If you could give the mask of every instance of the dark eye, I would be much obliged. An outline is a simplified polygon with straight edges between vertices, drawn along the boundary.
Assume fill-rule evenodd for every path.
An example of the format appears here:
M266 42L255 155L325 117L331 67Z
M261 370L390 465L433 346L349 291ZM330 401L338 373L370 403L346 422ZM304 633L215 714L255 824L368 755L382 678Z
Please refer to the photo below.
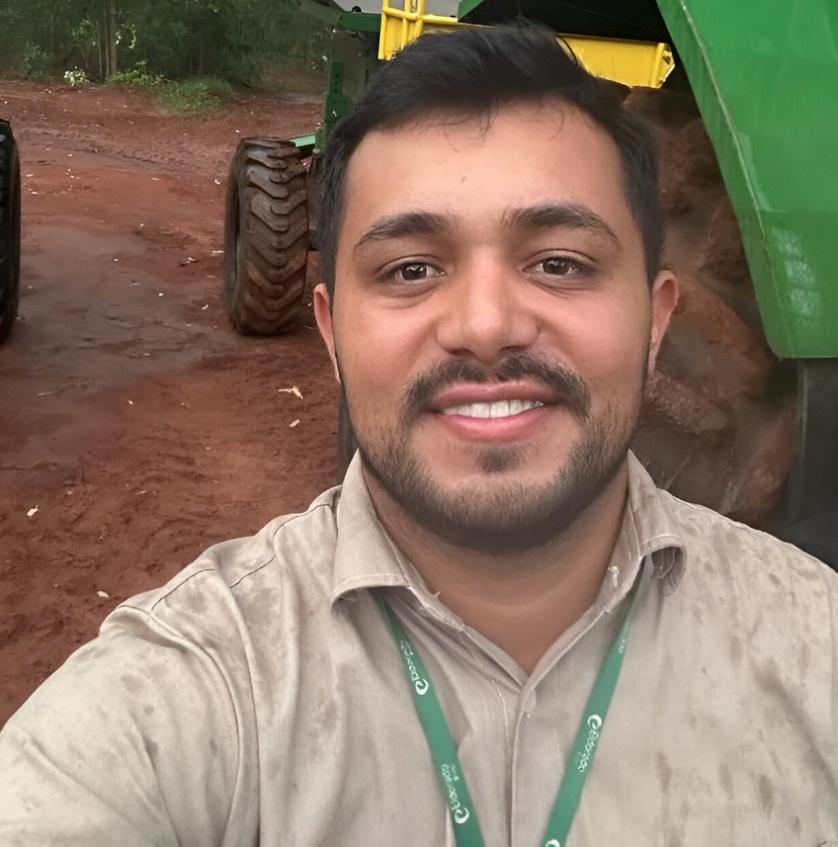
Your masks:
M400 264L386 273L387 279L395 283L413 283L422 282L442 275L442 271L427 262L415 261L411 261Z
M544 273L554 276L567 276L584 270L580 263L565 257L551 257L543 260L539 263Z
M423 263L412 263L401 266L397 271L405 281L413 281L426 279L429 275L429 267Z

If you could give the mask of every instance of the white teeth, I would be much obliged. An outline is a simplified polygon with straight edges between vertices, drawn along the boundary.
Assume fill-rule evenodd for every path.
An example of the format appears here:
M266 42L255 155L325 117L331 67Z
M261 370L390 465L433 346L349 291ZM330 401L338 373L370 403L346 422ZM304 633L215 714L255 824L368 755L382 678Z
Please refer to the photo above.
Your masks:
M451 416L459 416L475 418L504 418L520 414L528 410L542 406L541 402L537 401L513 399L484 403L475 403L449 407L442 410L443 414Z

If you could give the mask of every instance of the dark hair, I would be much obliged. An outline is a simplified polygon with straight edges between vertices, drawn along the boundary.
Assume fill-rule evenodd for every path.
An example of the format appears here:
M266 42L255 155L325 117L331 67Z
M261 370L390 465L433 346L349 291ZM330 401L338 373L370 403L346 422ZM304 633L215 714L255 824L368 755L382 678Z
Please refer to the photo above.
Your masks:
M621 87L589 74L546 27L530 22L522 21L490 27L465 27L452 33L423 35L379 70L352 112L338 124L327 147L323 160L319 245L324 279L331 297L334 293L337 239L342 217L346 173L350 158L365 136L373 130L394 129L438 114L490 116L506 104L558 98L587 115L611 137L619 150L629 205L641 231L649 280L658 271L663 237L663 227L658 188L656 143L644 119L624 106Z

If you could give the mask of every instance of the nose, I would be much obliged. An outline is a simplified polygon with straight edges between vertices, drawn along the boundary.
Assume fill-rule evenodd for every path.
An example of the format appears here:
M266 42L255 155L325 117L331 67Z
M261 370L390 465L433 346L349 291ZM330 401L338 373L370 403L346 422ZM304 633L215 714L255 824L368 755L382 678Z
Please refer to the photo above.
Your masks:
M437 341L450 354L462 356L469 355L490 366L510 352L525 350L535 342L539 332L538 321L526 301L526 285L513 268L492 256L473 259L454 273L449 281L438 324Z

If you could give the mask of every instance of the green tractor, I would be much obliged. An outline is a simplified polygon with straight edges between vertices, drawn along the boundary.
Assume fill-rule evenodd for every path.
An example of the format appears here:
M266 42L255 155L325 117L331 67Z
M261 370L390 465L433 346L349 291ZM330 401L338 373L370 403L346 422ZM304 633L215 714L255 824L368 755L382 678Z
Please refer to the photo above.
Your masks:
M838 6L831 0L763 0L756 15L753 4L712 0L480 0L303 0L305 10L333 27L323 121L313 134L294 138L248 138L241 141L231 167L225 230L225 301L234 327L246 334L279 334L294 321L303 301L310 251L317 248L317 176L320 156L337 121L348 111L380 64L421 33L466 25L491 25L522 15L550 25L590 71L626 86L628 104L644 112L658 128L661 143L663 204L668 218L664 260L678 272L683 294L652 382L634 448L660 485L677 495L788 538L838 568L838 268L838 152L834 86L838 75ZM352 441L344 409L340 437L341 463L349 457Z
M6 121L0 120L0 344L6 339L11 330L17 315L19 295L21 197L20 184L20 168L17 148L10 125Z

